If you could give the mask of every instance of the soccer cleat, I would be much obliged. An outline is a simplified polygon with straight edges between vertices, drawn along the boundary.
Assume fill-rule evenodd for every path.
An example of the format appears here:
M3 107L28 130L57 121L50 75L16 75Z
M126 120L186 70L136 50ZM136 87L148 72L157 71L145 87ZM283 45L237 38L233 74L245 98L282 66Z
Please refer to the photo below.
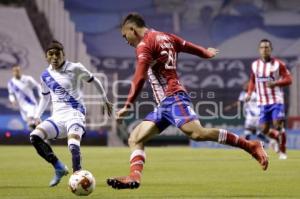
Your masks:
M258 141L249 141L251 142L250 151L251 155L259 162L262 167L263 170L267 170L268 166L268 158L267 154L264 149L263 146L262 142Z
M279 160L286 160L287 159L287 155L284 153L280 152L279 155Z
M135 189L139 187L140 185L140 181L136 179L135 180L133 176L124 176L126 177L121 177L111 178L107 179L107 184L113 188L116 189Z
M278 142L274 139L270 139L269 145L269 149L270 147L274 152L279 153L279 146Z
M69 172L67 167L65 165L64 167L57 169L55 169L55 174L51 181L50 180L49 187L53 187L57 185L60 181L62 177L67 175Z

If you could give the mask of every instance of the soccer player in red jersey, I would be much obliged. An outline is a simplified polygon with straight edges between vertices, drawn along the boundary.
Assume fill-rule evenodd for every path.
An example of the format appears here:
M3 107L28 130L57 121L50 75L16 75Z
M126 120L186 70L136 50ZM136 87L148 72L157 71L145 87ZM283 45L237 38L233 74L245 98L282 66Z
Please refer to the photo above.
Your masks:
M144 143L153 136L161 132L170 125L176 126L190 138L197 141L213 141L241 148L248 152L257 160L265 171L268 166L268 157L262 146L261 142L257 141L249 141L230 132L224 129L206 128L202 127L196 114L190 106L191 102L186 92L186 90L180 82L176 72L176 65L177 53L184 52L204 58L213 58L219 51L214 48L210 48L206 49L200 46L194 44L172 34L157 31L147 28L143 19L138 13L131 13L126 17L122 23L121 30L122 35L128 44L136 48L136 52L137 64L128 98L123 108L117 112L117 119L122 119L128 112L134 101L142 89L146 79L148 79L152 88L156 101L158 105L153 112L150 112L146 117L131 133L128 142L132 152L130 158L130 173L128 176L111 178L107 179L107 184L115 189L138 188L141 182L141 176L146 157L144 149Z
M259 122L262 127L262 132L272 138L278 141L279 147L279 159L287 159L286 150L286 135L284 127L285 108L284 105L284 95L282 87L290 85L292 82L292 78L284 62L277 58L271 57L272 48L272 44L270 40L266 39L262 39L259 43L259 47L260 59L255 60L252 64L251 67L250 83L248 89L246 100L249 100L252 93L255 89L258 96L257 102L260 109L260 117ZM270 126L272 123L277 131L271 130L270 132Z

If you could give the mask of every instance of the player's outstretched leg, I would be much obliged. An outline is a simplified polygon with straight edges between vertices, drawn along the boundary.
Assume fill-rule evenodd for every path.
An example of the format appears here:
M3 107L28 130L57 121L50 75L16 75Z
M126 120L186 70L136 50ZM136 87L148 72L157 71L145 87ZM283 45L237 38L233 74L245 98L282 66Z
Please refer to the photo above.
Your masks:
M60 181L62 177L68 174L68 170L66 166L61 162L58 159L51 148L41 137L36 134L35 134L37 130L34 130L32 134L31 132L30 139L30 141L35 148L38 154L48 162L52 164L55 170L55 174L49 184L50 187L56 186Z
M264 149L263 146L262 142L256 140L250 141L238 136L235 134L223 129L220 129L219 131L219 135L218 142L224 144L226 144L232 146L238 147L243 149L253 156L260 164L261 165L263 170L266 170L268 167L268 158L267 154Z
M140 185L142 172L144 163L145 163L145 158L146 156L144 151L139 149L132 152L130 159L130 175L128 176L119 177L115 177L107 179L107 184L113 188L116 189L134 189L139 187Z
M263 170L266 170L268 166L268 157L265 151L261 142L257 141L249 141L244 138L239 136L224 129L208 128L203 128L198 120L194 120L194 121L189 122L181 126L180 129L192 139L198 141L213 141L232 146L241 148L242 149L249 153L259 162L262 167Z

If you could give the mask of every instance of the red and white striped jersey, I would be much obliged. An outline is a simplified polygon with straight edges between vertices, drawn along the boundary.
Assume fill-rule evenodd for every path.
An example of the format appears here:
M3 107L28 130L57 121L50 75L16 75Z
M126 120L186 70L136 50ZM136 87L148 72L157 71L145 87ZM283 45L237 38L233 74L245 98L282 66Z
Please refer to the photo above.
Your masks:
M188 42L177 36L172 34L152 30L148 30L139 44L136 49L136 57L137 61L136 70L132 82L132 84L126 105L133 103L142 88L145 79L148 79L152 88L156 102L159 103L168 96L169 96L179 91L185 91L184 86L180 82L176 72L177 58L177 54L180 52L184 52L205 58L209 58L213 55L204 48L195 44Z
M260 59L257 60L252 63L251 67L250 86L249 84L248 95L251 91L251 87L254 87L255 83L255 89L258 97L257 101L258 105L282 104L284 103L284 96L282 86L290 85L291 81L291 75L283 61L275 58L271 58L267 63ZM268 82L272 82L276 84L276 86L272 88L267 86Z

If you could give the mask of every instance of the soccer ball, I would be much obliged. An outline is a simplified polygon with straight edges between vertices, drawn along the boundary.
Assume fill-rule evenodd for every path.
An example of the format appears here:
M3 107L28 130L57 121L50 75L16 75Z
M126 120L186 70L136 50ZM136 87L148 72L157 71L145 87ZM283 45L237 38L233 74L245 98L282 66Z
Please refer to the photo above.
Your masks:
M76 195L83 195L85 196L91 194L95 188L96 183L95 179L92 174L92 173L86 170L81 170L73 173L70 178L68 184L71 191Z

